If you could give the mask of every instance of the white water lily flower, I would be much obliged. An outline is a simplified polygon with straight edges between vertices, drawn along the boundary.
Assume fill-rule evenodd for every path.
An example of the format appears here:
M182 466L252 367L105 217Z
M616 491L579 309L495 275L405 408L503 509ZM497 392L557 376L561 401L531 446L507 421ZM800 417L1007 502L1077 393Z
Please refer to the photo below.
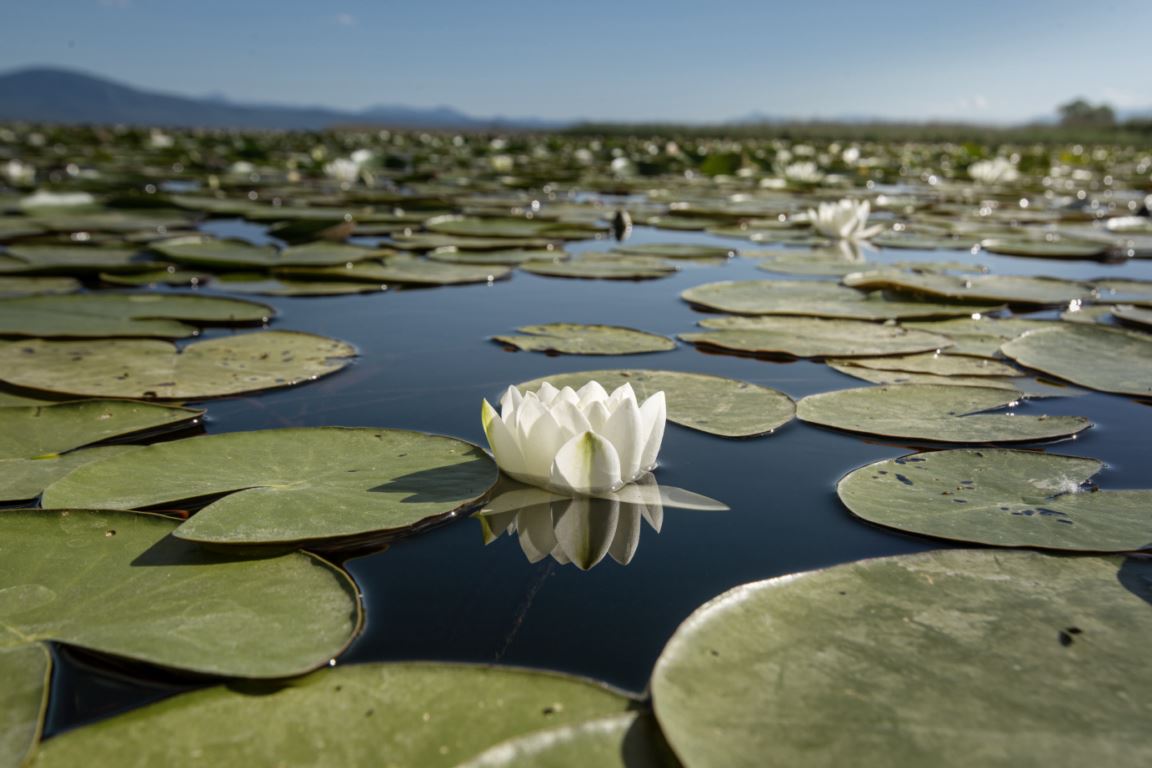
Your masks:
M809 209L808 217L814 230L822 236L851 241L866 239L874 235L884 228L880 225L868 228L867 223L870 212L870 203L866 201L857 201L845 198L837 202L828 202L820 203L817 209Z
M825 174L821 172L815 163L810 161L801 161L789 164L785 167L783 172L786 179L790 181L809 184L813 184L818 183L824 179Z
M35 168L16 159L12 159L2 166L0 166L0 171L9 183L16 185L21 184L30 184L34 182L36 174Z
M994 159L975 162L969 166L968 173L971 178L978 182L987 184L1008 183L1016 181L1019 177L1019 173L1015 165L1005 158L997 157Z
M351 184L355 183L359 179L361 167L360 164L349 158L337 158L323 165L323 170L326 176L342 183Z
M86 192L71 192L57 193L44 190L38 190L33 195L25 197L20 200L21 208L26 209L52 207L71 207L91 205L96 201L91 194Z
M523 482L561 492L585 495L614 491L640 478L655 465L665 428L666 408L664 392L656 392L639 405L630 383L623 385L610 394L597 382L591 381L576 391L567 386L560 390L546 382L535 392L522 393L510 386L501 399L499 414L485 399L482 409L483 426L497 464L508 475Z

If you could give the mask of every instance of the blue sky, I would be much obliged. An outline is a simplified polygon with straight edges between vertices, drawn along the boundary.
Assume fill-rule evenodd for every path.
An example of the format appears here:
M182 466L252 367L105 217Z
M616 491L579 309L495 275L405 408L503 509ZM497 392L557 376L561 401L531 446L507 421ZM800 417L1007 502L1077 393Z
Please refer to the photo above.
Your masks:
M766 0L568 0L416 0L337 0L333 2L222 0L0 0L0 70L44 64L79 68L144 87L196 95L221 94L238 101L306 103L353 109L379 103L452 106L473 114L635 120L717 121L757 112L779 116L873 115L894 118L944 118L999 122L1050 114L1056 105L1079 95L1125 108L1152 108L1152 0L1010 0L939 3L905 0L782 2Z

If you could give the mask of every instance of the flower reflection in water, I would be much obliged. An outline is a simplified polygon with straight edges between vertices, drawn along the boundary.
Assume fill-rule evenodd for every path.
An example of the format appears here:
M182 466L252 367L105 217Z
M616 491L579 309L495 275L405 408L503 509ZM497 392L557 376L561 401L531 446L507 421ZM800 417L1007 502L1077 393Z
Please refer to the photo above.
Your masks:
M588 496L568 496L503 478L494 491L491 499L477 515L483 529L485 545L505 534L517 535L522 550L530 562L535 563L549 556L561 564L572 564L582 570L588 570L609 556L619 564L626 565L631 561L638 547L643 520L658 534L662 527L665 507L705 511L723 511L729 508L720 502L682 489L660 486L651 473L615 492Z

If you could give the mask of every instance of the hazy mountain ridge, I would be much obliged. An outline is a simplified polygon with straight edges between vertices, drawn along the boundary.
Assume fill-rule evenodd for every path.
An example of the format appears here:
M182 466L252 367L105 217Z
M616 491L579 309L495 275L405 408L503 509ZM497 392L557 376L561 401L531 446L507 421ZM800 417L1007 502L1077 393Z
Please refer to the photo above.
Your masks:
M237 103L218 97L192 97L146 90L82 72L48 67L35 67L0 74L0 120L20 120L61 123L118 124L194 127L303 130L317 130L340 125L373 125L416 128L473 129L496 127L545 130L564 127L569 123L533 118L474 117L447 106L424 108L395 105L376 105L360 111L341 110L322 107Z

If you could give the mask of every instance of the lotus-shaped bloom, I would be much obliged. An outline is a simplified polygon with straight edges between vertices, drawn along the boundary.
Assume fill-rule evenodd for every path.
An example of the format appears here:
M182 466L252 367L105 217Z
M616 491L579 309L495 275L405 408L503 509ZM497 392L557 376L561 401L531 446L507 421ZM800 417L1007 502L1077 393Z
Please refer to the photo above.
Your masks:
M1015 165L1007 159L1000 157L994 159L975 162L969 166L968 173L971 178L978 182L986 184L1009 183L1016 181L1019 177L1019 173Z
M568 387L558 389L546 381L536 392L523 393L510 386L501 399L500 414L485 400L482 409L483 425L497 464L508 475L523 482L565 493L587 495L614 491L638 479L654 466L665 430L666 406L663 392L656 392L639 405L631 385L625 384L610 394L597 382L592 381L575 391Z
M867 224L871 204L867 201L857 201L845 198L837 202L828 202L820 203L817 209L809 209L808 217L814 230L821 235L842 240L859 240L868 238L880 231L883 227L877 226L868 229Z

